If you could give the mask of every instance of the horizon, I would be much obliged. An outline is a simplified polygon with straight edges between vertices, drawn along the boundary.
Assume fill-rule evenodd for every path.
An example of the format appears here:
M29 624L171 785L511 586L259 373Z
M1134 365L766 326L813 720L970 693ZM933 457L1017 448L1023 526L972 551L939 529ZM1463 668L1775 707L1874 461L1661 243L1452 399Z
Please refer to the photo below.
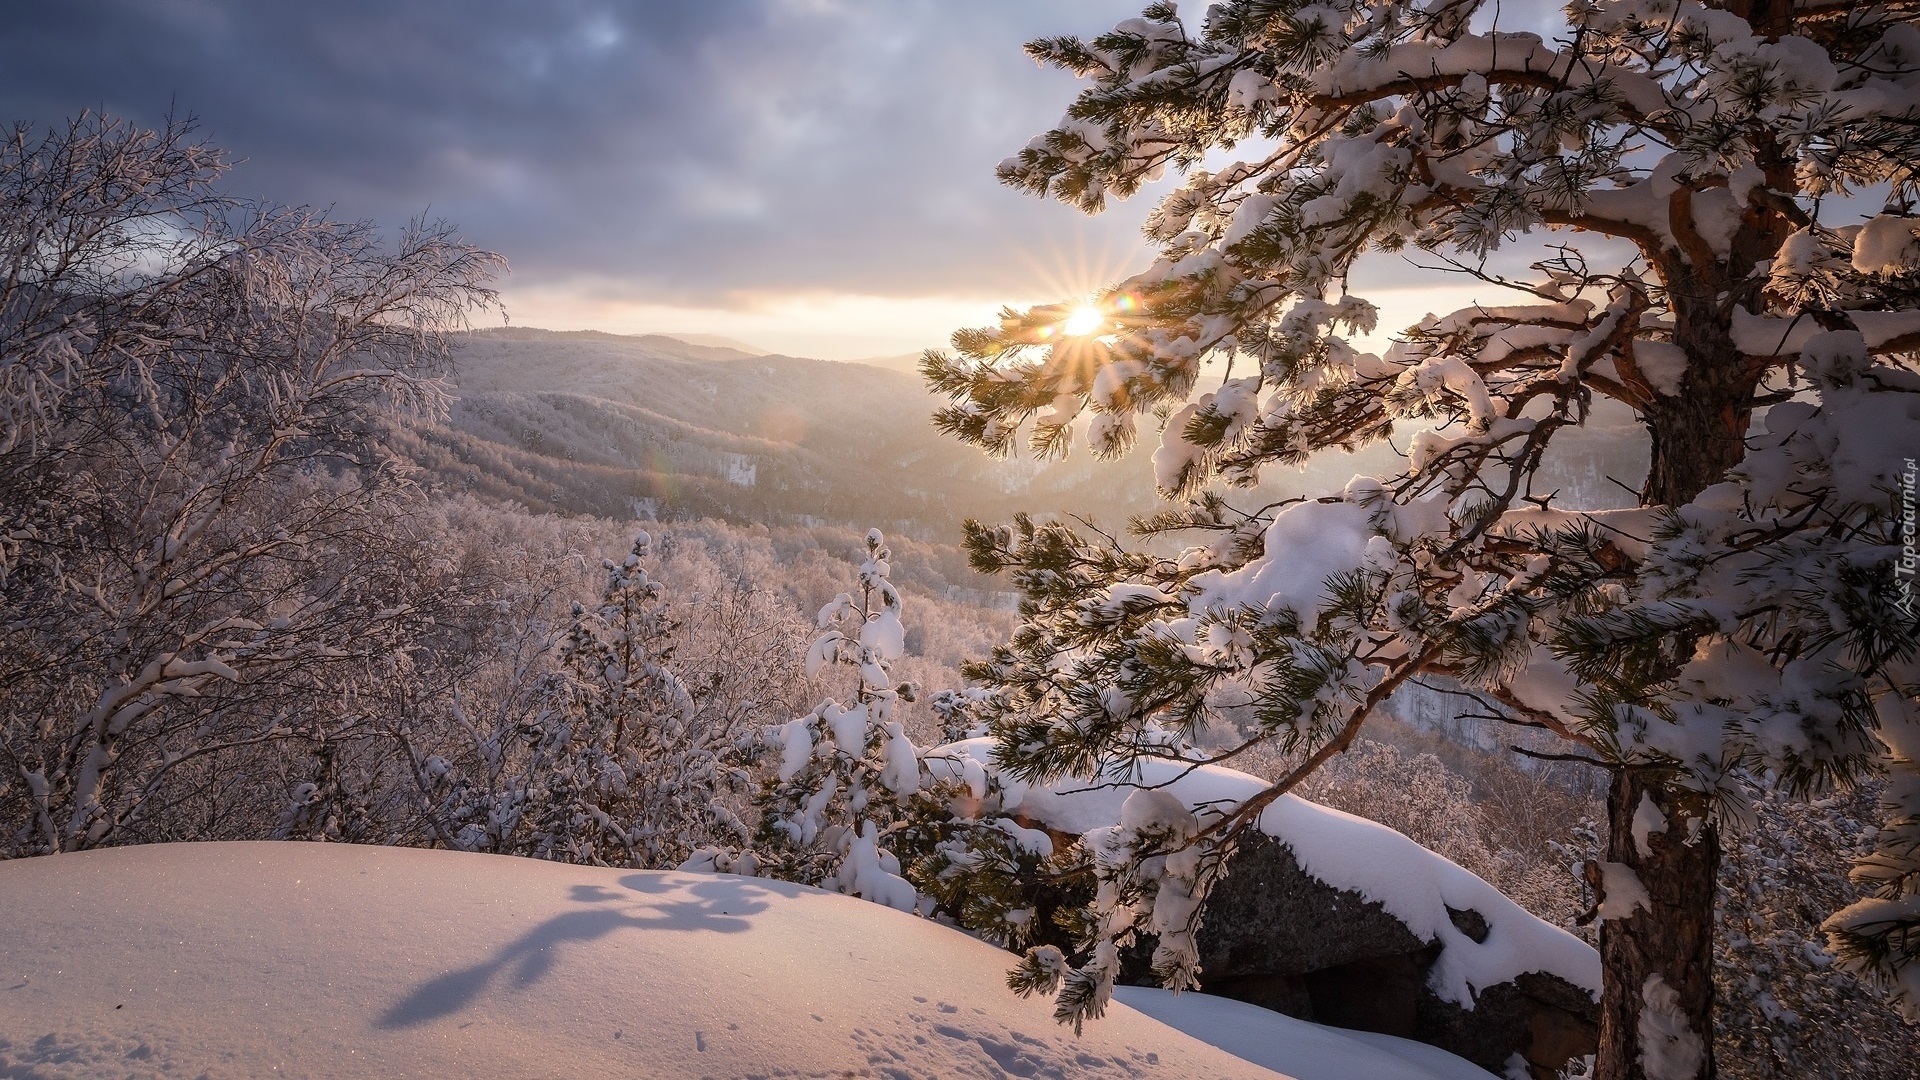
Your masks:
M44 128L91 109L151 128L182 115L233 162L222 190L395 228L420 213L451 220L467 240L506 256L510 269L496 281L509 324L603 332L726 335L781 354L856 361L943 346L952 330L991 322L1000 308L1076 297L1145 264L1148 251L1138 232L1150 195L1094 220L998 185L993 164L1057 120L1072 80L1027 61L1020 45L1039 35L1096 33L1137 12L1138 0L1000 0L957 8L851 0L733 0L721 3L410 4L400 8L359 0L318 9L238 7L202 0L155 6L128 0L78 0L71 4L12 6L0 18L0 102L5 119Z
M1170 175L1096 217L999 185L993 166L1057 121L1076 83L1025 58L1020 45L1041 35L1094 35L1139 12L1140 0L999 0L957 8L860 0L747 0L687 7L640 2L551 6L345 3L317 13L186 0L160 8L127 0L79 0L0 14L0 100L6 119L43 128L91 109L149 128L185 116L233 163L222 190L393 228L422 213L451 220L468 240L506 256L510 270L498 279L505 324L620 334L722 335L777 354L859 362L946 347L953 331L993 324L1002 308L1081 300L1152 262L1139 225L1179 178ZM1356 343L1376 349L1431 304L1443 311L1486 291L1471 282L1423 288L1403 258L1380 256L1361 284L1382 307L1382 334Z

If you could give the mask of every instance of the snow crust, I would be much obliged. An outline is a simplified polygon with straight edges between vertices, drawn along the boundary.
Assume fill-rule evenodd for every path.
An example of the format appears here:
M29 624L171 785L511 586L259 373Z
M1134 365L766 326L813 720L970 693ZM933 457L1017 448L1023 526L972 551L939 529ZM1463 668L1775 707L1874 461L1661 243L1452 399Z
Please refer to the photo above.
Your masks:
M1652 910L1651 899L1644 885L1630 866L1619 862L1604 861L1599 863L1602 876L1602 900L1598 908L1598 917L1603 921L1628 919L1635 909ZM1636 844L1642 840L1636 834Z
M1644 858L1652 857L1649 842L1651 835L1665 833L1668 827L1667 819L1648 794L1642 793L1631 823L1631 832L1636 851Z
M1633 344L1634 359L1640 372L1657 392L1666 396L1679 396L1689 360L1683 349L1670 343L1650 340L1639 340Z
M489 855L326 843L158 844L0 863L0 903L8 928L0 940L0 1075L38 1078L286 1075L324 1077L711 1077L1055 1078L1180 1077L1245 1080L1278 1076L1119 1005L1077 1038L1053 1020L1050 1000L1018 998L1004 987L1007 954L949 928L863 901L793 884L735 876L600 869Z
M1524 705L1556 717L1569 724L1579 724L1581 719L1574 709L1578 702L1579 682L1559 659L1544 645L1534 645L1528 664L1509 677L1508 690Z
M1852 266L1861 273L1887 275L1909 271L1920 258L1920 239L1915 236L1913 219L1903 217L1880 215L1863 224L1855 235L1851 256Z
M1736 347L1743 353L1754 356L1787 356L1802 352L1812 339L1826 332L1814 319L1804 316L1789 318L1758 316L1737 305L1733 310L1732 337ZM1847 311L1847 315L1859 329L1867 348L1879 350L1896 341L1920 333L1920 310L1896 310L1892 311Z
M1661 520L1659 508L1632 508L1592 511L1575 511L1528 507L1506 511L1489 531L1496 536L1527 538L1546 533L1585 529L1594 531L1635 560L1645 559L1651 551L1651 538Z
M1474 874L1388 827L1286 794L1267 807L1258 821L1260 830L1287 845L1306 872L1336 888L1358 892L1406 924L1414 934L1444 946L1429 975L1432 988L1444 998L1470 1008L1480 990L1534 970L1554 974L1598 997L1601 971L1598 954L1579 939L1533 916ZM1163 760L1143 762L1125 778L1097 781L1073 778L1035 787L1001 775L1007 810L1060 831L1081 834L1120 823L1128 797L1143 788L1156 788L1194 809L1210 803L1224 808L1244 801L1268 786L1261 778L1218 766L1188 766ZM963 779L970 761L993 773L991 739L979 737L930 750L923 760L937 779ZM1476 942L1454 926L1446 908L1478 911L1491 927L1485 942Z

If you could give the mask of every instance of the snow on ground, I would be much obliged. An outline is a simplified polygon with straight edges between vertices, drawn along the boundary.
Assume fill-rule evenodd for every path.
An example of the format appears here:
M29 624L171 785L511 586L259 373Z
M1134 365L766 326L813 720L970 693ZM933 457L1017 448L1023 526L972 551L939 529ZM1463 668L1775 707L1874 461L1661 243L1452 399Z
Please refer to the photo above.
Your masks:
M1601 973L1598 953L1578 938L1532 915L1477 876L1389 827L1285 794L1264 809L1257 824L1261 831L1287 844L1305 872L1337 888L1360 892L1425 940L1438 940L1444 947L1429 976L1430 986L1444 998L1470 1008L1480 990L1534 970L1554 974L1598 997ZM1193 808L1209 805L1230 809L1268 787L1259 777L1217 766L1193 766L1162 759L1141 762L1138 771L1121 782L1096 783L1071 778L1037 788L1000 775L1008 809L1058 830L1077 834L1119 822L1126 798L1143 787L1165 789ZM992 739L980 738L948 744L927 752L926 762L939 779L960 779L970 758L992 774ZM1480 912L1491 928L1485 940L1477 942L1452 923L1447 908Z
M672 1077L1090 1078L1129 1077L1264 1078L1277 1076L1120 1005L1077 1038L1052 1020L1050 1001L1018 999L1003 986L1009 955L945 927L869 903L792 884L728 876L598 869L495 856L395 848L287 843L152 845L0 863L0 1076L22 1078L203 1076ZM1443 1068L1384 1073L1375 1047L1275 1015L1277 1041L1262 1046L1262 1062L1285 1064L1290 1038L1301 1046L1304 1080L1374 1077L1456 1080Z
M1239 1001L1198 993L1179 993L1148 987L1116 986L1115 999L1140 1012L1245 1059L1285 1072L1301 1080L1488 1080L1491 1074L1472 1063L1431 1045L1383 1034L1328 1028Z

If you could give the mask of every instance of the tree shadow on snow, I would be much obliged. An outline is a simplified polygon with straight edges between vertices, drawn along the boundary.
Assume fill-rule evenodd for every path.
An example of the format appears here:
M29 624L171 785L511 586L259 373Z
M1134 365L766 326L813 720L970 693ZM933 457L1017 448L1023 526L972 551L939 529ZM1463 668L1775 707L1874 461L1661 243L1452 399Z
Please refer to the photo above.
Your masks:
M509 986L524 990L546 976L554 967L565 944L592 942L620 930L738 933L752 927L749 917L769 907L763 896L784 892L761 883L724 874L692 885L665 875L636 873L618 879L626 893L591 884L573 885L569 899L582 904L601 905L554 915L506 945L488 962L447 973L423 983L381 1015L374 1026L385 1030L411 1027L454 1014L472 1003L504 972Z

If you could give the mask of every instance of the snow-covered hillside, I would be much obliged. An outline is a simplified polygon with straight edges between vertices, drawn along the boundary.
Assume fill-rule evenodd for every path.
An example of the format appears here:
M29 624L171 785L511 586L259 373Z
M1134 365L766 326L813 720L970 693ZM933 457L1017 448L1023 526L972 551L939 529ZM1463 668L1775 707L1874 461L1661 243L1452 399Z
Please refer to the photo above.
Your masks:
M443 851L289 843L163 844L0 863L0 905L8 925L0 944L0 1075L43 1078L104 1076L767 1077L1146 1077L1269 1078L1277 1075L1120 1005L1078 1037L1052 1022L1050 1002L1018 999L1004 988L1007 954L933 923L860 901L785 883L727 876L611 870ZM1261 1061L1305 1080L1461 1080L1486 1074L1424 1046L1343 1034L1198 994L1171 1001L1145 990L1126 999L1208 1036L1257 1048Z

